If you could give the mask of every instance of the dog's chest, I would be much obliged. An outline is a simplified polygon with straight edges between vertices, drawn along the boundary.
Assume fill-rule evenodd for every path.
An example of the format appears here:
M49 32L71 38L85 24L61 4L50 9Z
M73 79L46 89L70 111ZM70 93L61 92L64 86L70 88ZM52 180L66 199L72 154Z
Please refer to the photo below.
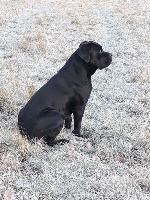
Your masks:
M86 80L88 81L83 81L81 86L80 84L80 87L77 87L74 91L74 104L77 106L84 106L87 102L90 96L92 89L92 87L91 80Z

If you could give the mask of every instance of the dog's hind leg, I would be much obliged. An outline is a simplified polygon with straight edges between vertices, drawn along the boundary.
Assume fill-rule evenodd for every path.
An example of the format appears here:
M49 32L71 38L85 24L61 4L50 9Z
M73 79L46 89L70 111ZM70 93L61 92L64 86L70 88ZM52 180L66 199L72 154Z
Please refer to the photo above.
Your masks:
M45 138L45 141L48 146L53 146L59 144L64 145L65 143L69 143L69 140L65 139L62 139L56 140L52 138L47 138L49 137Z
M47 145L49 146L53 146L57 144L64 144L69 142L69 140L63 139L56 140L57 135L59 134L63 126L63 123L61 123L57 128L49 130L49 131L45 137L43 138Z
M45 135L43 139L44 139L47 145L52 146L57 145L55 144L60 144L62 145L69 142L70 141L66 139L62 139L56 140L55 139L60 132L63 126L64 122L63 118L62 117L58 111L51 111L52 117L53 118L49 118L50 122L51 122L50 125L51 123L50 127ZM55 114L52 114L53 113Z
M41 138L43 138L48 145L52 146L58 143L64 143L69 141L67 140L61 140L55 141L55 139L60 132L63 126L64 122L64 120L62 116L59 111L55 110L47 109L45 109L37 121L34 128L32 132L32 137Z
M72 117L70 116L66 119L65 120L65 128L67 129L71 129L71 127Z

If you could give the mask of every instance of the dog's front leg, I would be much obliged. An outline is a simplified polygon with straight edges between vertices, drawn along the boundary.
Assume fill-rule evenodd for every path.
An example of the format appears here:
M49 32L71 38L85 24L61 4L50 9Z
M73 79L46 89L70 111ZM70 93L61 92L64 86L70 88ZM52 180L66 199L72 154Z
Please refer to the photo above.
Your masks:
M73 132L76 136L81 137L82 137L81 132L80 133L82 119L84 112L85 107L80 107L73 112L74 118L74 128Z

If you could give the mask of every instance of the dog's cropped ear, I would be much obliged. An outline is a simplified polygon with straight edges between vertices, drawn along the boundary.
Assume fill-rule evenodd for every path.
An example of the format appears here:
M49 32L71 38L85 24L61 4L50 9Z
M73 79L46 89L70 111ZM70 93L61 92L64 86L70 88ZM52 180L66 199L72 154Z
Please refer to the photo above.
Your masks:
M77 51L77 53L87 64L90 60L90 56L91 44L89 42L85 41L86 42L82 42L79 47Z
M91 41L89 42L91 45L91 52L98 52L103 51L102 46L95 42Z

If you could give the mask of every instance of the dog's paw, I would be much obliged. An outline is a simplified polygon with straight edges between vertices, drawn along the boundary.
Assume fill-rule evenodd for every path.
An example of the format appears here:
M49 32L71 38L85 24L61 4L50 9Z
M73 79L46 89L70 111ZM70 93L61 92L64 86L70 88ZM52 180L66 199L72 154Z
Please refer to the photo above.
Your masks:
M53 147L55 145L59 145L57 144L64 145L65 143L69 143L69 140L65 139L61 139L57 140L51 141L46 141L46 144L49 146Z
M73 130L72 132L75 136L79 137L83 137L83 135L81 135L80 131Z

